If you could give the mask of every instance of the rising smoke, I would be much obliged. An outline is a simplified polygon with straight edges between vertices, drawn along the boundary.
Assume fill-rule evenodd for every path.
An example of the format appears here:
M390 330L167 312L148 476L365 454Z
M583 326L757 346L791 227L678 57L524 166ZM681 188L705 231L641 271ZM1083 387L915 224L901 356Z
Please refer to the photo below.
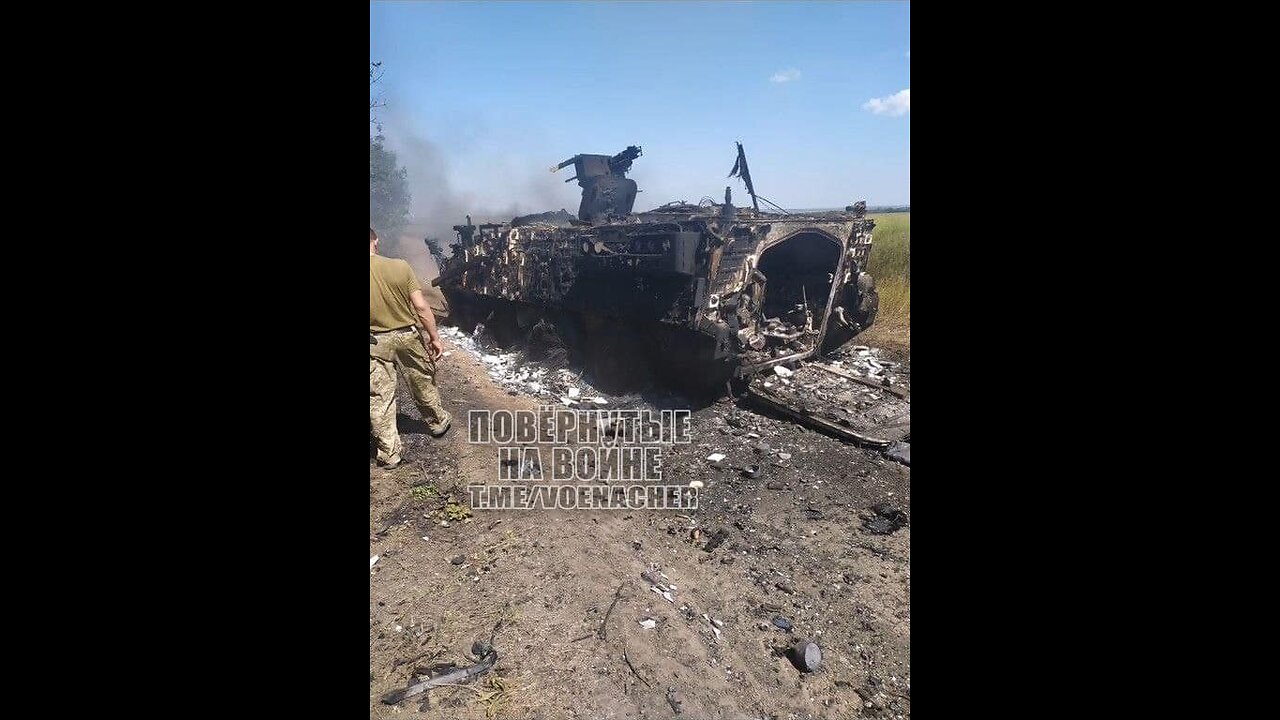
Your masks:
M424 283L439 272L423 240L429 235L439 239L446 258L451 253L450 244L457 241L453 226L465 223L469 214L475 223L506 221L519 215L564 208L574 213L577 207L577 186L571 183L572 192L562 190L564 176L551 176L546 168L560 158L549 160L543 167L517 167L512 162L481 154L467 160L471 177L491 178L480 191L462 190L451 180L456 171L440 144L418 133L406 118L391 111L382 121L382 130L386 147L395 153L399 164L405 168L412 198L409 222L395 241L384 243L384 254L408 260Z

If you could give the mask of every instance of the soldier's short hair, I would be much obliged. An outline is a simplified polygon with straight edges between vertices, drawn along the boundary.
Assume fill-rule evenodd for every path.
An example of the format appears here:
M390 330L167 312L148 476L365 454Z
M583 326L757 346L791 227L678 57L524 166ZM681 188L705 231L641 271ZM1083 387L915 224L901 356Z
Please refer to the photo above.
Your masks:
M378 240L378 236L372 227L370 229L370 242L372 242Z

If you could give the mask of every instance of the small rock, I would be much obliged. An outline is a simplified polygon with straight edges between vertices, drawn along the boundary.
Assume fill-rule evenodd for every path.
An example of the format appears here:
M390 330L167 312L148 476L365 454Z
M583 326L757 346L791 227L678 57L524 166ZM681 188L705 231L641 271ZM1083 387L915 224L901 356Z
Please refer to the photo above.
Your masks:
M792 584L787 582L778 582L774 584L776 588L786 593L791 594L795 594L796 590Z
M774 371L779 377L786 378L795 375L793 371L780 365L774 367Z
M779 453L778 457L783 460L787 460L791 458L793 456L789 453L781 452L783 453Z
M769 481L766 485L766 489L777 490L786 490L786 484L780 481Z
M454 565L462 565L466 560L465 556L460 554L453 557L448 561Z
M788 619L781 616L776 616L772 621L774 625L783 630L791 630L793 626L792 622Z
M656 626L656 621L652 619L646 619L639 622L640 626L645 629L654 629Z
M666 697L669 704L675 714L682 714L686 698L684 694L673 689L669 689Z
M725 454L719 453L713 453L705 459L714 463L719 462L727 457Z
M910 467L910 442L895 442L886 449L885 453L888 458L902 463Z

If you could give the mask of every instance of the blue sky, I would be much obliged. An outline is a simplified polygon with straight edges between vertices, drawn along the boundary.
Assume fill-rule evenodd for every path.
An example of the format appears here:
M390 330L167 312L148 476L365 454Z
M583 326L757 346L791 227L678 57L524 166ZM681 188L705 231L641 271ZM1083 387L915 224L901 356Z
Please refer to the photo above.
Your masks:
M577 153L613 154L634 143L645 149L630 175L641 187L636 209L647 209L672 200L721 199L725 185L732 185L737 204L749 202L741 181L725 179L734 162L735 139L744 142L757 192L787 208L836 207L864 198L873 206L910 203L909 4L905 2L374 2L370 4L370 60L382 62L383 78L372 92L388 105L377 113L388 142L408 167L415 195L414 215L576 209L580 189L546 168Z

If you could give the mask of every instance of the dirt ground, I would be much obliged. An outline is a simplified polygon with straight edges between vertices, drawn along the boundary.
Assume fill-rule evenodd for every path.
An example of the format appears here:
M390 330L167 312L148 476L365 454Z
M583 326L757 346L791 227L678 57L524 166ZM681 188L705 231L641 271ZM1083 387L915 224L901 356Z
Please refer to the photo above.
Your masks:
M890 506L910 516L910 469L861 448L724 401L695 410L691 422L692 442L663 450L667 484L705 483L698 511L478 511L466 519L464 486L497 481L497 446L467 444L465 418L471 409L538 409L537 401L502 391L473 356L457 350L441 361L440 394L459 422L442 440L430 438L401 382L399 425L407 462L391 472L370 466L370 554L380 558L370 571L370 717L583 719L683 717L734 720L877 717L910 718L910 525L878 535L863 525L874 516L869 508ZM473 664L472 642L491 638L499 658L493 671L465 685L432 689L428 708L417 697L392 707L379 702L383 694L405 687L413 671L442 663ZM799 671L786 652L800 639L811 639L823 649L823 665L811 674ZM675 601L668 602L640 575L658 571ZM739 470L754 464L762 469L754 478ZM705 459L715 451L728 456L717 464Z

